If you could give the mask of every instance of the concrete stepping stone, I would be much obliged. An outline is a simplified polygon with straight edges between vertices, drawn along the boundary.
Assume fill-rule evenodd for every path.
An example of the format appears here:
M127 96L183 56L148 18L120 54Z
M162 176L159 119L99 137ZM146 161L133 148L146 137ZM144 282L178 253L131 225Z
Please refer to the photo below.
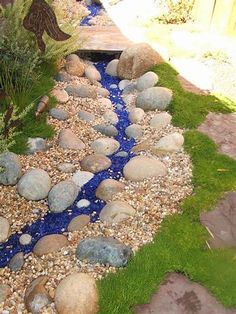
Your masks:
M170 273L165 280L161 285L157 292L152 296L149 304L139 305L135 307L134 313L137 314L183 314L235 314L236 310L230 309L225 309L214 297L210 295L206 288L205 288L199 284L192 282L184 276L180 274L174 273Z
M198 130L210 137L218 146L218 150L222 153L227 155L236 160L236 113L228 114L223 114L209 113L207 116L205 121L199 126Z
M209 245L214 248L229 247L236 247L236 192L230 192L225 194L225 196L216 206L212 211L200 214L200 220L203 225L208 229L211 235L210 239L208 241Z

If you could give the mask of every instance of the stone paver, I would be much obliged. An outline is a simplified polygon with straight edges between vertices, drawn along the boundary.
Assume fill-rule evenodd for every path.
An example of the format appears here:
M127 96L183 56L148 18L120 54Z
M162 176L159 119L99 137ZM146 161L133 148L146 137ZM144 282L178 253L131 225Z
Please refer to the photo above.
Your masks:
M184 276L180 274L174 273L170 273L162 284L157 292L153 295L149 304L141 305L136 306L134 313L137 314L236 314L236 309L225 309L214 297L210 295L208 291L202 286L189 280Z
M182 76L180 75L177 76L177 77L181 85L184 90L190 92L200 95L205 95L209 94L209 92L208 90L204 90L198 87L192 83Z
M211 235L210 239L208 241L210 247L218 248L221 247L236 247L236 192L228 192L225 196L217 205L212 211L200 214L200 220L203 225L208 228Z
M218 146L218 150L222 153L227 155L236 160L236 113L228 114L223 114L209 113L206 119L201 126L199 126L198 130L210 137Z

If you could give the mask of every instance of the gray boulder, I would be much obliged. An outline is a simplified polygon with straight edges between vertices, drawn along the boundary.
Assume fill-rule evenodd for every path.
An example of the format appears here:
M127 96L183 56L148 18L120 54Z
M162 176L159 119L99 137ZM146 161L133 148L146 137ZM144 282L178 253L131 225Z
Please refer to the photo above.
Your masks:
M170 103L172 99L172 92L170 89L162 87L152 87L145 90L139 94L136 100L136 107L141 108L146 111L159 109L157 110L165 110L168 106Z
M7 185L15 185L21 177L22 175L22 169L19 157L15 154L11 152L5 152L1 154L0 155L0 184Z
M130 247L123 244L117 240L113 238L109 237L98 237L94 238L88 238L81 241L78 246L76 250L76 257L80 260L88 260L91 264L96 263L107 264L116 267L121 267L126 266L129 260L132 255L132 251Z
M79 190L78 186L72 181L71 180L67 180L58 183L52 188L48 196L48 201L49 207L51 212L58 213L62 212L67 209L67 208L73 204L78 194Z
M137 89L140 91L142 91L148 88L153 87L155 86L159 79L156 73L149 71L140 77L137 81Z
M34 169L27 171L22 177L19 182L18 181L17 187L19 194L28 200L33 200L35 201L40 200L46 198L51 188L51 180L47 172L41 169Z

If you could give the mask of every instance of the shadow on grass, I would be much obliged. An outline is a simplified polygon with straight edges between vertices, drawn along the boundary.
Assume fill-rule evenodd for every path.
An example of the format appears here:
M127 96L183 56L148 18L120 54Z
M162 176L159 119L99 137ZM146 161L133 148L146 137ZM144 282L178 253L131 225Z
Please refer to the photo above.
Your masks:
M140 249L136 255L126 268L119 271L115 274L110 274L104 279L99 282L100 300L100 314L125 314L132 313L132 307L136 304L141 304L149 302L151 294L155 292L168 272L180 272L186 274L189 278L202 284L222 303L227 307L236 306L236 249L229 249L209 250L206 245L206 241L209 235L199 222L199 213L211 209L226 191L234 190L236 186L236 162L227 156L219 154L215 144L206 136L194 130L202 122L209 111L228 113L234 111L236 107L233 103L222 101L213 96L201 96L184 91L176 78L177 72L168 65L164 64L154 68L160 79L159 84L173 90L174 98L170 106L170 111L173 116L173 124L181 128L192 129L185 133L185 150L190 154L193 165L193 180L194 189L193 194L182 202L181 207L183 211L182 215L175 215L168 218L163 223L152 244L147 245Z

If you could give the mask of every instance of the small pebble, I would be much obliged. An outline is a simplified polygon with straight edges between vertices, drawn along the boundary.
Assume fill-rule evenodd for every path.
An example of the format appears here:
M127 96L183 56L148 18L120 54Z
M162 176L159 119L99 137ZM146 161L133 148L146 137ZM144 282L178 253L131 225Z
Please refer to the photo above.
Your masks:
M76 205L78 208L87 207L90 205L90 201L89 201L85 199L80 199L82 200L78 201Z
M30 234L22 234L19 239L20 244L23 245L27 245L31 243L32 237Z

